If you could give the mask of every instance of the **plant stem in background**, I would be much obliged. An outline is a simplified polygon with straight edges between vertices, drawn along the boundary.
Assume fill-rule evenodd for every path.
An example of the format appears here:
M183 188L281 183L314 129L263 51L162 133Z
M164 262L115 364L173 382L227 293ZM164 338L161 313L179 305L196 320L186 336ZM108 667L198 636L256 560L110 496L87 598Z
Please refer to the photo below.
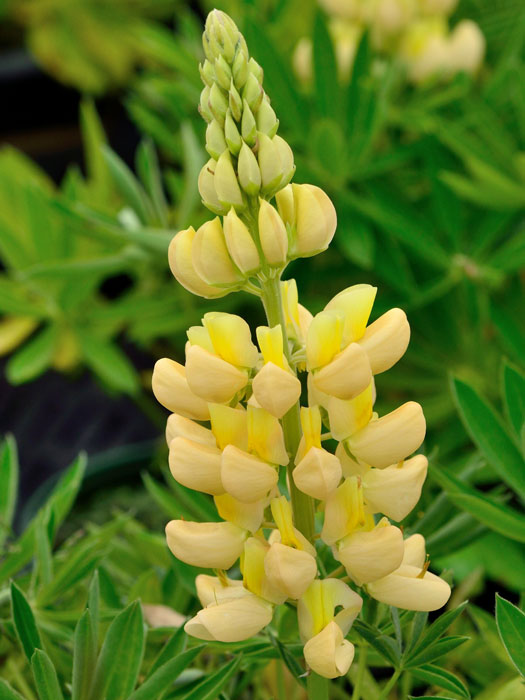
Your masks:
M359 648L359 652L358 671L352 695L351 700L360 700L361 696L361 688L364 676L367 666L367 647L363 646Z
M313 499L297 489L292 476L295 456L301 439L300 405L298 401L284 416L282 421L284 435L287 451L291 456L288 468L289 485L295 525L309 541L313 543L314 531L314 506ZM280 281L279 276L268 278L266 282L262 284L262 299L269 326L273 327L280 324L282 328L284 353L291 367L293 366L289 349L286 328L286 323L283 308Z
M402 669L397 669L384 687L378 700L386 700L390 692L395 686L402 672Z
M310 700L329 700L329 680L311 671L307 678L307 686L308 696Z

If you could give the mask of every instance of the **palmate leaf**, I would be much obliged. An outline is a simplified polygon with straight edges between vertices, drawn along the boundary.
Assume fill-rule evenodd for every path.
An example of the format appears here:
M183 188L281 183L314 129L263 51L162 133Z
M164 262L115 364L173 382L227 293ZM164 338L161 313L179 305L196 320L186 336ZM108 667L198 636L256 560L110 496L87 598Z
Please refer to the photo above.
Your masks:
M102 146L103 154L116 187L126 204L133 210L140 220L142 224L147 225L155 221L155 218L151 201L142 186L135 177L133 173L120 157L111 149L106 146Z
M448 611L438 617L419 639L418 643L413 645L409 650L406 660L407 663L417 662L419 656L424 654L429 648L436 644L441 636L459 616L467 606L466 601L453 610ZM423 623L425 620L423 617L419 620Z
M89 694L95 671L97 656L97 642L95 637L92 613L90 609L86 609L78 622L75 630L74 645L72 683L72 700L88 700Z
M157 668L153 674L149 676L140 687L129 696L128 700L149 700L162 697L162 693L168 689L182 672L189 666L196 657L205 647L205 645L199 645L188 650L176 656Z
M43 647L41 639L32 610L22 590L13 582L11 582L11 601L13 621L18 639L28 660L31 661L35 649L42 649Z
M40 649L36 649L31 659L31 666L35 682L38 692L39 700L63 700L63 695L60 688L56 671L52 662L47 653Z
M186 694L182 696L181 700L215 700L233 675L238 670L242 660L242 654L238 654L236 658L230 661L223 666L219 670L212 674L207 676L196 685Z
M430 663L439 658L449 653L456 648L466 642L469 641L470 637L458 635L444 637L436 642L430 647L421 651L416 655L412 655L410 660L406 664L406 668L413 668L421 665Z
M501 420L490 407L475 391L472 387L457 378L452 378L452 392L461 417L467 431L476 445L485 456L489 464L500 477L525 500L525 461Z
M395 641L385 635L376 627L362 620L357 619L354 623L352 629L364 639L382 656L392 665L397 668L400 663L401 657L399 649Z
M449 671L440 667L430 664L425 664L413 670L412 675L416 678L425 682L430 685L434 685L457 694L463 698L471 698L470 693L468 689L465 685L456 675Z
M512 662L520 674L525 678L525 613L508 601L496 593L496 621L499 634L502 642Z
M148 676L150 676L163 665L173 658L181 654L186 649L187 637L183 626L182 626L174 632L164 645L157 656L154 660L149 671Z
M10 532L14 515L18 493L19 469L17 450L16 443L12 436L8 436L0 447L0 548Z

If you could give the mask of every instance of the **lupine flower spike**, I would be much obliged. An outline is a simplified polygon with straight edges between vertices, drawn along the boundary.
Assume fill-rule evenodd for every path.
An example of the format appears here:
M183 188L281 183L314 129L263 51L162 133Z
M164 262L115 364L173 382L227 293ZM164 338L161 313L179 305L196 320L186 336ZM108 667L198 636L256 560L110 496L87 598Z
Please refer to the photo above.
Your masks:
M364 283L340 291L315 317L299 303L295 280L280 281L288 261L317 254L327 248L337 228L336 212L327 194L314 185L289 183L294 174L293 152L278 132L279 121L264 90L262 69L250 55L244 39L229 16L216 10L209 14L203 38L205 59L200 69L204 84L199 110L208 123L206 147L211 157L198 178L202 202L216 215L196 231L192 227L175 235L169 250L170 267L177 280L192 293L211 299L242 289L261 297L269 323L253 332L240 316L216 312L204 314L201 324L188 329L184 365L166 358L158 361L153 372L153 393L170 412L166 428L171 476L180 484L213 497L220 521L207 523L172 520L166 527L168 547L181 561L216 573L199 575L195 581L202 609L184 625L187 633L200 639L236 642L257 634L271 623L275 607L290 601L296 608L306 664L309 670L330 679L345 674L353 661L354 646L345 639L366 595L392 606L428 611L444 606L451 592L447 583L427 570L424 539L416 534L404 540L399 522L416 506L426 474L428 460L422 455L411 456L423 443L426 422L418 403L408 402L385 415L376 413L374 376L388 370L405 354L411 331L404 311L394 308L370 323L377 289ZM318 561L320 551L346 579L321 576ZM333 451L325 447L327 435L338 444ZM225 572L240 570L242 578L230 578Z

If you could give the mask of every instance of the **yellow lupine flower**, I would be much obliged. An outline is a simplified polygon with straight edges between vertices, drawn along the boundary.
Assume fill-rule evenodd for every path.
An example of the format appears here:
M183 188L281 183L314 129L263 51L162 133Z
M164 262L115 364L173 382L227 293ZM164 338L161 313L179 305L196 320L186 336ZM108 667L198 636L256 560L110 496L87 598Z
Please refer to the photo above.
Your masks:
M253 593L274 604L282 604L288 597L286 593L276 587L267 575L265 567L266 558L271 549L267 542L255 537L251 537L246 540L243 554L241 558L241 571L243 575L244 586Z
M318 405L310 408L301 408L301 422L303 429L304 442L300 451L302 457L296 464L292 474L293 479L296 485L301 491L314 498L324 500L335 490L341 480L342 472L341 464L336 456L321 447L321 417Z
M196 420L209 420L209 412L207 403L190 389L187 379L185 366L166 358L157 361L154 368L152 380L152 389L157 401L172 412L177 413L185 417Z
M236 561L242 552L248 533L247 531L230 522L219 522L205 523L180 520L171 520L166 527L166 533L168 546L173 554L182 561L193 566L204 568L229 569Z
M367 426L372 418L373 412L373 383L371 382L365 390L351 400L344 400L333 397L328 398L327 408L329 416L330 426L332 437L339 441L346 440Z
M377 291L377 288L367 284L356 284L342 291L332 298L325 307L325 311L331 311L341 314L344 320L344 325L342 337L342 346L344 347L352 342L357 341L363 337L370 315Z
M281 418L299 399L301 392L301 384L298 378L291 372L283 352L283 339L281 325L272 328L264 327L257 328L257 336L265 364L258 372L252 382L253 393L259 405L277 418Z
M208 407L209 409L211 424L211 431L218 446L222 451L228 445L234 445L242 450L247 450L248 446L248 436L247 413L245 409L241 406L233 407L226 406L222 404L209 403Z
M395 308L388 311L367 327L363 335L356 343L366 352L370 365L373 374L378 374L391 368L404 354L410 339L410 327L405 313L401 309Z
M265 572L268 580L272 586L283 593L286 598L299 599L304 593L317 574L317 565L315 557L309 552L286 545L281 542L274 541L270 546L264 561Z
M209 446L181 437L175 437L170 444L169 463L170 471L175 480L186 487L212 495L218 495L224 493L226 489L221 478L221 452L215 447Z
M203 315L203 325L209 334L215 353L224 360L240 368L251 368L256 364L259 355L257 348L252 342L250 328L246 321L239 316L232 314L220 312L210 312Z
M273 613L272 605L243 588L243 594L228 599L224 599L212 602L186 623L184 628L188 635L207 641L236 642L250 638L259 632L270 623Z
M243 502L236 499L229 493L214 496L214 502L220 517L242 529L254 533L258 531L264 519L264 511L269 502L269 498L263 499L256 502L250 503Z
M173 412L168 418L166 426L166 440L168 447L173 439L177 437L183 437L189 440L200 443L209 447L216 447L216 440L211 430L190 419Z
M256 245L248 229L238 216L233 206L224 219L223 228L226 244L229 253L233 261L242 273L246 275L252 275L260 268L260 260Z
M209 402L220 403L226 403L232 400L235 395L245 387L248 382L248 375L246 371L241 370L219 357L207 351L199 345L187 345L186 352L186 373L188 384L192 392Z
M220 220L218 217L201 225L194 235L191 250L193 266L199 276L209 284L220 287L240 285L243 280L243 276L231 259L227 248Z
M222 483L225 490L235 498L243 502L250 503L257 501L265 497L278 484L278 470L261 459L232 445L227 445L223 451L220 461L220 471Z
M170 243L168 251L168 255L169 265L172 273L179 283L187 290L199 296L206 298L217 298L226 295L230 290L226 288L220 288L210 285L201 278L194 267L192 255L192 248L196 233L192 226L187 229L179 232L174 237Z
M373 516L365 509L362 486L359 477L354 476L346 479L326 500L324 522L321 536L324 542L330 545L335 543L355 530L374 528Z
M247 410L248 432L248 450L255 453L263 460L268 463L285 466L289 460L288 454L286 450L282 428L277 418L264 409L248 405Z

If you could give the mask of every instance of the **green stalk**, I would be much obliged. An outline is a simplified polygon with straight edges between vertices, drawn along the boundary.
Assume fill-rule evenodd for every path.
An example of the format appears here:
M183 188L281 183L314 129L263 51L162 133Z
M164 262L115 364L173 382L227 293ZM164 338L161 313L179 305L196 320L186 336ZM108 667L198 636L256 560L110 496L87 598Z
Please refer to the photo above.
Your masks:
M397 669L384 687L380 695L379 700L387 700L389 694L396 684L402 672L402 669Z
M358 670L354 687L352 695L351 700L360 700L361 696L361 690L364 676L367 666L367 654L368 648L365 646L361 646L359 650Z
M308 696L310 700L329 700L329 681L325 678L311 671L307 678L307 686Z
M295 457L301 438L300 405L298 401L284 416L282 420L286 448L291 457L287 468L288 472L290 493L295 525L310 542L314 542L314 503L312 498L298 490L292 477L292 473L295 465ZM269 326L273 327L280 323L283 335L283 345L284 353L291 367L293 368L286 329L286 325L282 301L281 289L279 276L269 278L261 284L262 298Z

